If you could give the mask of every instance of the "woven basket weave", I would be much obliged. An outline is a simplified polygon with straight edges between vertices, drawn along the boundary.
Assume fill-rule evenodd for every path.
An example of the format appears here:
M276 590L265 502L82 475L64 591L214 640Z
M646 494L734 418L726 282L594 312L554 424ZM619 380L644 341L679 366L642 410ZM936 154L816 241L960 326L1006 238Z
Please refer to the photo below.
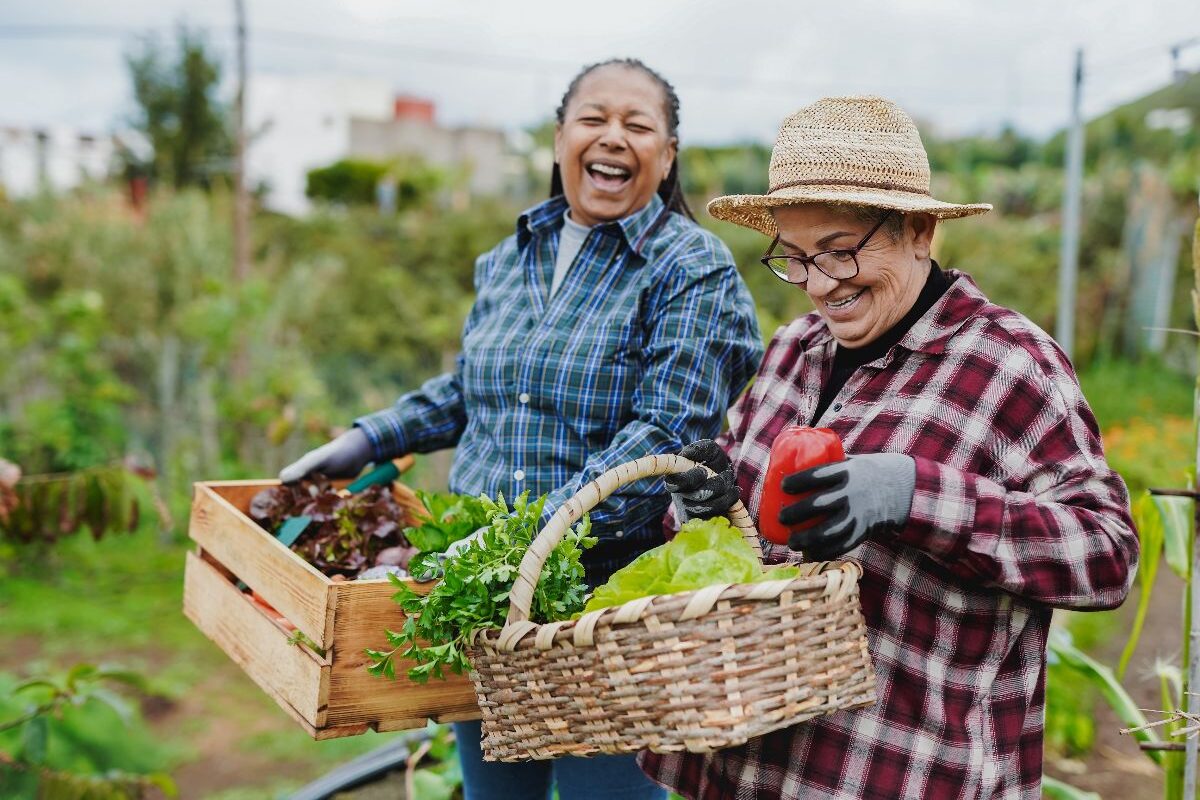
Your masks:
M859 566L852 562L806 563L802 577L751 584L718 585L691 592L642 598L617 607L589 613L576 620L539 625L528 620L533 590L546 558L576 520L619 488L642 478L685 471L696 464L678 456L647 456L604 473L558 510L524 556L512 593L505 627L480 631L469 653L482 718L484 759L508 761L642 750L706 752L731 746L826 713L874 703L875 685L858 598ZM756 530L740 502L729 513L730 520L761 555Z

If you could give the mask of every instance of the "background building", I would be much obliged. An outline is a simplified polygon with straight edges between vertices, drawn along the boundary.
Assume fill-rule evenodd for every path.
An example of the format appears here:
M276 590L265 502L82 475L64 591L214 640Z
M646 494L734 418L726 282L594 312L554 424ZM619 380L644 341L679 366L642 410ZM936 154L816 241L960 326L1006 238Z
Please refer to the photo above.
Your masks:
M467 189L471 195L494 195L503 193L511 185L510 149L504 132L498 129L468 126L448 128L438 126L435 117L435 106L431 100L402 95L394 98L391 118L351 117L349 151L351 157L384 161L400 156L414 156L434 166L450 169L462 169L466 172Z
M467 126L448 128L437 125L435 105L429 100L394 93L387 81L356 77L288 76L256 73L249 82L247 115L250 140L247 155L247 172L251 186L262 187L265 206L286 213L303 213L311 207L304 190L308 171L349 157L381 161L415 156L434 166L463 171L467 182L465 188L472 196L503 194L523 172L502 129Z
M100 180L108 175L114 155L114 143L111 136L98 136L64 126L45 128L10 127L0 127L0 186L7 195L15 197L32 194L42 189L55 190L67 190L89 180Z

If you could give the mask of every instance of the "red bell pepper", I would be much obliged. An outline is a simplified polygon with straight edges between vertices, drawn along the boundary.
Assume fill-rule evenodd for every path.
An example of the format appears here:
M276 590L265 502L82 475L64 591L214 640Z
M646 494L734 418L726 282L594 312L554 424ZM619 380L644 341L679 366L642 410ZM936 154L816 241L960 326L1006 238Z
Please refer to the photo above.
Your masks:
M782 431L773 442L758 514L759 531L770 542L786 545L793 532L814 526L820 519L815 519L799 525L787 526L779 522L779 514L783 507L794 502L803 496L784 492L781 483L785 476L819 465L844 460L845 456L841 441L831 429L802 426L790 426Z

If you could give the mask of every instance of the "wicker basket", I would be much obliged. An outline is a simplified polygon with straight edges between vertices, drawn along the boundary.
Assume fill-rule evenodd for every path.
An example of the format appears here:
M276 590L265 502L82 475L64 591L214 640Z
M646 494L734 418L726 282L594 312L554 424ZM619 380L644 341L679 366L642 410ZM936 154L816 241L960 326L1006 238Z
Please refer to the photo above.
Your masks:
M853 562L806 563L802 577L751 584L718 585L691 592L642 598L617 607L588 613L577 620L540 625L528 621L532 594L543 564L573 522L619 488L639 479L684 471L696 464L678 456L647 456L604 473L559 509L524 556L512 593L505 627L480 631L469 654L482 718L484 759L509 761L642 750L706 752L732 746L825 713L868 705L875 701L875 684L857 592L861 568ZM761 555L756 530L740 502L729 513L730 520Z

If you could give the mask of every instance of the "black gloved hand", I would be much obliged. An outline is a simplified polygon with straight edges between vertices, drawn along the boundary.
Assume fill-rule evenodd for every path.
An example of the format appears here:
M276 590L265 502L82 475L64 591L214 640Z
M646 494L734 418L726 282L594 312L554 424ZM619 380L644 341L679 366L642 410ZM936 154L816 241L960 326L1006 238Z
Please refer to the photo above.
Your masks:
M779 514L780 523L793 526L824 516L816 526L792 533L788 547L801 550L809 560L831 560L851 550L869 536L889 530L897 530L907 523L914 494L916 465L911 456L895 453L853 455L843 461L819 466L783 477L782 489L789 494L811 493L784 507Z
M689 519L707 519L724 515L740 498L730 461L724 450L711 439L701 439L681 449L679 455L711 469L717 475L709 475L700 465L681 473L665 476L665 481L683 523Z
M360 427L354 427L327 443L306 453L297 460L280 471L279 478L283 483L297 482L315 472L319 472L329 478L352 478L357 476L366 464L372 460L373 452L369 439Z

